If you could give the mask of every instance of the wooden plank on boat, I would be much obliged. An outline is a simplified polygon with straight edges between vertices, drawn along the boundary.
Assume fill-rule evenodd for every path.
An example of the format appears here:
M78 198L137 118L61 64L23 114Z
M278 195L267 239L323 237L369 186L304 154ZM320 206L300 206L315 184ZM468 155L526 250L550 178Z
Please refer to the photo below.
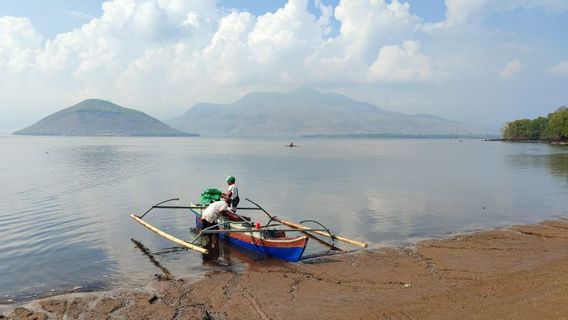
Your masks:
M135 220L141 224L148 229L165 238L171 241L189 249L197 251L204 254L208 254L208 250L202 247L197 246L188 242L177 238L167 233L162 231L143 220L139 217L133 214L129 215Z
M299 230L303 230L315 233L323 236L330 237L330 234L326 232L320 231L310 231L310 228L304 225L295 223L294 222L275 217L274 220L279 222L290 227L295 228ZM334 235L333 238L350 244L359 246L364 248L368 248L368 244L340 236Z

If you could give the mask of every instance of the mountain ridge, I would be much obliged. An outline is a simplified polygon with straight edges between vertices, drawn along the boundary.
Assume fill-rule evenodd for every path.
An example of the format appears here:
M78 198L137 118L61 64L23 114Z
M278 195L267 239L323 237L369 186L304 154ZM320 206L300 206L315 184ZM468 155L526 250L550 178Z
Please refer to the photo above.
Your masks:
M197 103L180 116L167 121L172 127L186 131L188 128L203 135L216 136L263 136L280 137L343 135L352 136L360 135L415 136L453 136L482 135L487 133L472 126L431 114L420 114L410 115L384 109L370 103L358 101L337 93L323 93L309 87L301 87L288 92L256 92L250 93L231 103L222 104L208 103Z

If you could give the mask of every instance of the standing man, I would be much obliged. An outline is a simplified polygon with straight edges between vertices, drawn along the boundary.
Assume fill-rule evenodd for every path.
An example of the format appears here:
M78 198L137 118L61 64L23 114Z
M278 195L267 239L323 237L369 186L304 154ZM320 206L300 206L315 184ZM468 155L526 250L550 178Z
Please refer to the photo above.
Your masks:
M228 205L230 210L234 212L236 212L238 203L239 203L240 199L238 193L238 189L235 183L236 180L234 176L229 176L226 181L227 181L228 187L227 192L226 192L222 194L222 198L225 200Z

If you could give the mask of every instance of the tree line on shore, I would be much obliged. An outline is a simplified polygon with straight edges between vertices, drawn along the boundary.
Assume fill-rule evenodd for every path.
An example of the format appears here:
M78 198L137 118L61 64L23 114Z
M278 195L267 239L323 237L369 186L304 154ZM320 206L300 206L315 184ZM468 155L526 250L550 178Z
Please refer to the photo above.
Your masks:
M547 117L539 117L535 119L525 119L515 120L508 123L505 126L502 130L502 138L505 140L515 141L532 140L537 140L555 142L559 141L564 142L568 140L568 107L560 107L556 112L549 113Z

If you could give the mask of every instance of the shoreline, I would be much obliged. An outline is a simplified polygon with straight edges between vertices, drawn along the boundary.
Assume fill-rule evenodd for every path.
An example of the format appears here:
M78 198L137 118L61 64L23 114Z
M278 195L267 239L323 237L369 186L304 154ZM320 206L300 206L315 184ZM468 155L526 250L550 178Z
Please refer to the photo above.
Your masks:
M498 138L495 138L491 139L484 139L484 141L493 142L499 142L520 143L529 143L540 144L559 145L568 145L568 141L554 140L549 140L527 139L510 139Z
M443 239L421 241L412 247L391 247L316 258L300 263L287 263L273 260L259 261L238 272L214 272L190 283L180 279L165 280L159 277L145 287L136 289L119 289L105 292L75 293L35 300L23 305L0 305L0 319L52 319L69 318L98 319L102 318L133 319L147 318L172 319L285 319L292 318L315 319L351 319L366 318L407 319L505 318L510 319L559 318L568 314L568 219L562 218L531 225L519 225L458 235Z

